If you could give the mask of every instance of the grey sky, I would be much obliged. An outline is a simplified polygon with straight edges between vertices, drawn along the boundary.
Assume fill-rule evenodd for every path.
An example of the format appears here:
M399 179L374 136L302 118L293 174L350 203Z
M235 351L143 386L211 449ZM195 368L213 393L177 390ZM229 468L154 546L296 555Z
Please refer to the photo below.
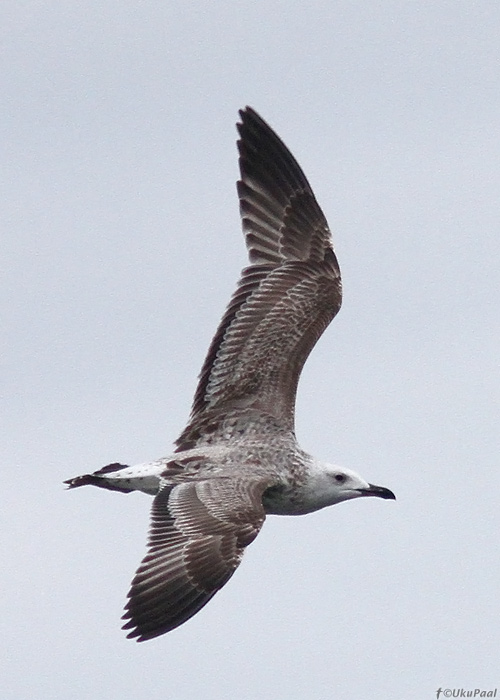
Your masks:
M2 291L3 395L2 601L0 646L2 700L117 700L333 699L418 700L435 697L436 688L500 688L498 396L500 181L500 7L497 2L179 2L4 2L0 10ZM87 488L67 494L61 481L116 460L131 464L166 455L185 422L205 351L246 259L235 193L237 109L249 103L275 128L303 167L332 228L344 279L345 305L308 360L299 389L296 432L303 447L319 457L346 465L396 492L397 503L369 499L343 504L300 519L270 517L232 580L199 615L167 636L139 645L125 639L119 620L132 574L145 550L150 500L141 494L127 496Z

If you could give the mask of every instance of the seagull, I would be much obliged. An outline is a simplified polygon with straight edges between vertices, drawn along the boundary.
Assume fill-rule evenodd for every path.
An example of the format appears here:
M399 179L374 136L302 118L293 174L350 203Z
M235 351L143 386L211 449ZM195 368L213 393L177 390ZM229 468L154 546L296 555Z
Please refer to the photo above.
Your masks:
M241 179L237 183L242 225L250 262L243 272L210 346L200 374L189 420L170 456L153 462L130 466L114 462L95 472L66 480L69 488L91 485L122 492L141 491L154 496L147 552L133 579L123 617L129 638L145 641L173 630L196 614L230 578L241 561L245 548L256 538L268 514L302 515L351 499L369 496L395 500L392 490L369 483L352 470L316 459L299 448L294 431L295 400L299 376L308 355L341 306L342 295L341 276L327 221L300 166L278 135L251 107L240 110L238 150Z

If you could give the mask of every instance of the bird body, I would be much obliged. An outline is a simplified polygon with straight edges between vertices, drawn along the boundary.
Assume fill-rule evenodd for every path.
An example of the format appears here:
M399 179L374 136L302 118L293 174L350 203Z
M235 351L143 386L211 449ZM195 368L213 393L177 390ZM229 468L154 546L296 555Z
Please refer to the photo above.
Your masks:
M66 482L72 488L88 484L122 492L141 491L154 496L148 550L133 580L124 617L129 636L142 641L170 631L192 617L227 582L239 564L245 547L255 539L268 514L299 515L363 495L395 499L391 490L371 484L351 470L317 460L299 447L294 432L295 399L300 372L313 346L340 308L342 296L340 272L327 222L298 163L278 136L255 111L248 107L240 112L238 149L241 177L238 186L243 229L251 263L245 268L209 348L201 373L188 424L176 442L176 449L169 457L145 464L128 466L116 463Z
M89 475L80 476L68 481L70 488L92 484L106 489L124 492L140 491L150 495L157 495L163 486L184 483L198 483L207 479L238 480L262 480L267 485L262 495L265 514L296 515L306 514L349 498L347 488L350 483L353 498L361 495L358 491L365 489L367 495L381 495L369 490L379 488L367 483L354 472L343 467L319 461L299 448L293 436L289 441L277 439L274 443L241 439L225 445L211 445L187 450L153 462L130 466L118 464L109 465ZM338 488L341 483L344 487L340 493Z

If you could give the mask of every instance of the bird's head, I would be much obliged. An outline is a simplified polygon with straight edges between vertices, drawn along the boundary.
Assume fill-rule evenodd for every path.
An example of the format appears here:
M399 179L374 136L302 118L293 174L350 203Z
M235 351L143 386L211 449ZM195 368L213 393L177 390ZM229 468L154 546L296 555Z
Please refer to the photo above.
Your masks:
M395 500L395 494L387 488L369 483L355 472L344 467L321 462L316 462L311 470L305 487L304 512L310 512L331 505L356 498L370 496Z

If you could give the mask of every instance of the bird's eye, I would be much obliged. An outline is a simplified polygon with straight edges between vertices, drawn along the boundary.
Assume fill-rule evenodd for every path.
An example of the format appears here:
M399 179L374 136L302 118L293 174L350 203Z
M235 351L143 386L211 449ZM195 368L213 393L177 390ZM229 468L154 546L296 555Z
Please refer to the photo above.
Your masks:
M346 477L344 474L338 473L334 475L334 477L337 483L344 483L346 479Z

